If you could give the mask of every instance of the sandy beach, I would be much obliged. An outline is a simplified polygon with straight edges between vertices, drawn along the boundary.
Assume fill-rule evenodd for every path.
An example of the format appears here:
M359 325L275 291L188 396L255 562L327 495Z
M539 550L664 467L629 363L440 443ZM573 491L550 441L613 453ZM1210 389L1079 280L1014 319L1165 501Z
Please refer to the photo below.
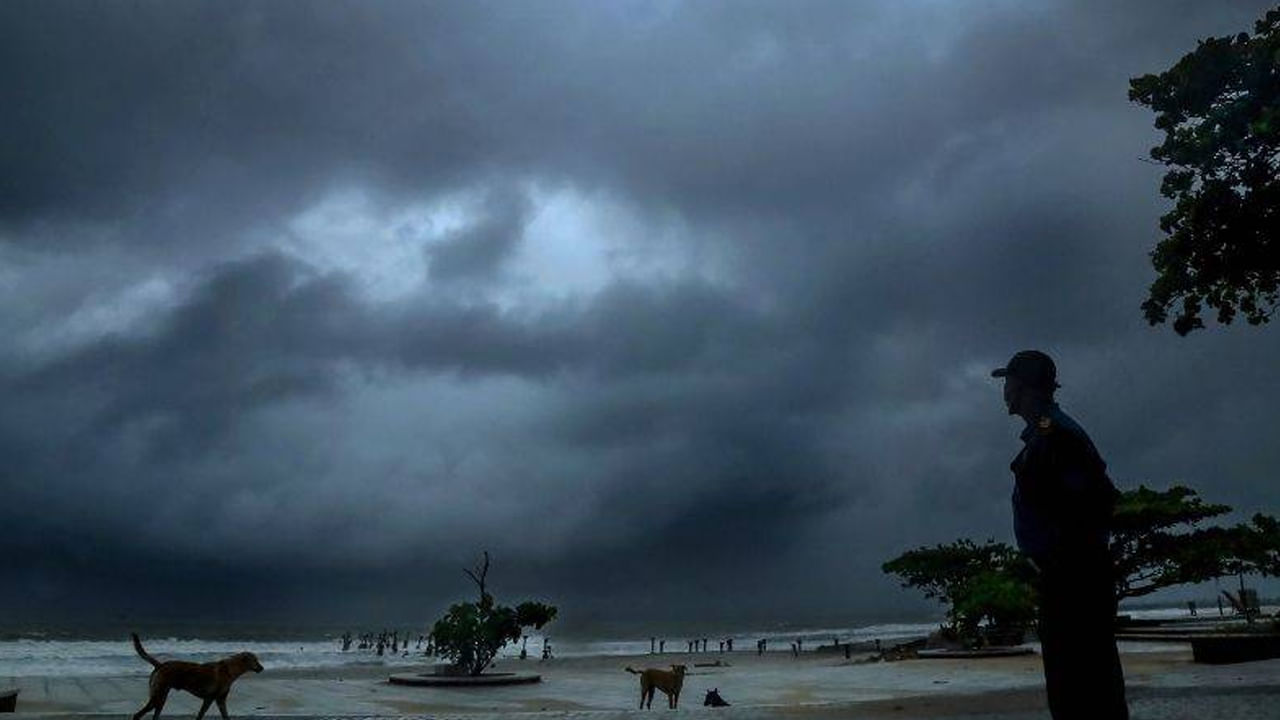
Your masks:
M540 673L542 683L496 688L431 688L390 685L386 666L366 665L324 670L265 670L261 675L244 677L235 687L228 702L232 717L462 716L472 718L529 713L539 717L626 717L667 710L660 694L652 711L638 711L638 681L623 669L681 662L689 666L679 712L715 713L740 718L768 717L821 718L866 717L1046 717L1039 655L980 659L917 659L892 662L869 662L855 655L852 661L828 654L753 653L755 652L607 656L502 662L497 670ZM1227 712L1253 718L1280 718L1280 660L1217 666L1193 664L1189 648L1181 645L1157 647L1125 644L1122 652L1134 718L1201 718ZM21 688L18 715L71 716L131 714L143 704L147 676L65 677L0 678L0 685ZM173 693L165 709L166 717L192 717L200 703L185 693ZM733 706L720 709L703 708L703 695L715 687Z

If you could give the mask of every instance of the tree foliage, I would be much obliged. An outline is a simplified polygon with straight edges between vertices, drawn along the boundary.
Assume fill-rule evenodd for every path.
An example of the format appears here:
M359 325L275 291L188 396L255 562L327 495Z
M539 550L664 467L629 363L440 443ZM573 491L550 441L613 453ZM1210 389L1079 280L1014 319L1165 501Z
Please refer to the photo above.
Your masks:
M1035 620L1038 598L1028 568L1009 567L981 570L964 586L955 599L952 612L955 629L961 638L970 638L980 635L981 628L1000 629L1022 629L1027 627Z
M1036 597L1031 581L1033 570L1022 554L1010 546L989 540L981 546L968 539L961 539L951 543L911 550L881 565L884 572L899 576L903 587L919 588L927 596L948 605L948 629L968 643L978 639L982 627L1013 628L1024 627L1035 617Z
M1142 596L1173 585L1201 582L1220 576L1240 573L1280 576L1280 520L1261 514L1254 515L1250 522L1229 526L1203 526L1204 522L1231 512L1230 506L1205 503L1193 489L1178 485L1160 492L1143 486L1121 494L1115 506L1110 549L1114 564L1117 599ZM989 540L980 546L967 538L952 543L913 549L882 565L882 571L899 576L903 587L916 588L947 606L948 629L964 642L978 642L984 629L1025 627L1034 617L1038 600L1035 590L1035 569L1017 549Z
M1280 277L1280 12L1277 8L1256 23L1255 33L1206 39L1165 72L1130 79L1130 99L1156 112L1155 126L1166 134L1162 143L1151 150L1151 157L1170 168L1164 177L1160 192L1175 204L1161 219L1160 226L1166 236L1150 254L1157 276L1142 307L1150 324L1164 323L1174 311L1173 329L1182 336L1204 325L1200 315L1206 305L1216 312L1218 322L1229 325L1239 312L1252 325L1267 322L1277 306Z
M1141 486L1122 494L1116 505L1112 531L1111 551L1116 573L1117 598L1138 597L1172 585L1201 582L1224 575L1245 574L1276 574L1280 567L1280 530L1275 519L1261 514L1254 516L1251 524L1201 527L1203 521L1231 512L1230 506L1204 503L1194 490L1179 485L1159 492Z
M452 605L444 616L435 622L432 631L437 654L449 660L464 673L473 676L481 674L505 644L517 641L526 627L540 629L556 617L557 607L530 601L522 602L515 608L497 605L485 586L490 557L485 551L483 567L477 568L477 573L466 570L467 575L479 586L479 599L475 602L465 602Z

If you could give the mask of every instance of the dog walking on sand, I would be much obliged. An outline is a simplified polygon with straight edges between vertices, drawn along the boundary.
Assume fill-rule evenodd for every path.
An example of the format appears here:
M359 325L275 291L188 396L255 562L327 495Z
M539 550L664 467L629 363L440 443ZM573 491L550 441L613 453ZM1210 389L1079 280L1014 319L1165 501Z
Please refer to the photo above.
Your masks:
M147 704L133 715L133 720L138 720L150 710L154 710L153 720L158 720L170 690L175 689L186 691L201 699L203 703L197 715L197 720L201 720L212 703L216 702L223 720L229 720L226 705L226 699L233 682L246 672L260 672L264 669L252 652L242 652L214 662L198 663L179 661L160 662L145 651L138 636L135 632L131 637L137 654L154 667L149 679L149 698Z

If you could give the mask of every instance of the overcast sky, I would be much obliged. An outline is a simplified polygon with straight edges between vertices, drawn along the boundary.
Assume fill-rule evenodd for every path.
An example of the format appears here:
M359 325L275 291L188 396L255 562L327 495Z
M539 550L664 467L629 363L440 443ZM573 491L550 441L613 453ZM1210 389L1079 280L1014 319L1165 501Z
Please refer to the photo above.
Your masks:
M550 599L568 622L723 618L773 622L885 616L934 607L881 573L879 564L908 548L967 537L1011 542L1009 461L1021 445L990 370L1021 348L1043 348L1059 362L1061 404L1091 432L1120 488L1184 483L1245 513L1280 511L1279 329L1214 325L1185 339L1146 324L1139 307L1154 276L1146 255L1159 238L1161 168L1142 160L1159 138L1150 112L1127 101L1128 78L1165 69L1204 37L1250 30L1268 1L606 2L297 3L41 2L0 3L0 548L6 567L0 606L13 619L80 615L427 620L444 604L473 594L462 570L487 548L498 600Z

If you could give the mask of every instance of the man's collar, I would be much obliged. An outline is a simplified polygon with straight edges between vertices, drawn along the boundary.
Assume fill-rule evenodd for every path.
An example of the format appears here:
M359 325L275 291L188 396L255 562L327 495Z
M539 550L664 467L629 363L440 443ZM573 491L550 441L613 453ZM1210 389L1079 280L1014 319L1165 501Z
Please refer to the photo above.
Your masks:
M1047 418L1051 419L1055 419L1061 412L1056 402L1050 402L1045 408L1043 412L1037 417L1036 421L1027 421L1026 425L1020 435L1021 440L1026 442L1036 434L1040 420Z

